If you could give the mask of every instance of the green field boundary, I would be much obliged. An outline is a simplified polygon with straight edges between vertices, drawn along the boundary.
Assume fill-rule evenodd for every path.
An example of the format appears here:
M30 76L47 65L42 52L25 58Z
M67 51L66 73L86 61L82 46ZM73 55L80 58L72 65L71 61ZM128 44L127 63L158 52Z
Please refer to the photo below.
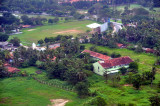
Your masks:
M68 86L61 84L58 82L57 81L47 82L46 81L39 78L38 78L31 76L29 77L31 77L38 82L42 84L49 85L47 86L52 86L58 88L68 91L73 92L75 92L74 87Z

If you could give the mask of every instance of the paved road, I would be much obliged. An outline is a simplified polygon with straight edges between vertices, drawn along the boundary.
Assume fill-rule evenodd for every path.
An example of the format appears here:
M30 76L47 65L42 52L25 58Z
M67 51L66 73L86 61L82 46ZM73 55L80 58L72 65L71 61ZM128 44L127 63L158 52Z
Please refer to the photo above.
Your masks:
M113 22L112 22L114 26L115 30L114 32L118 33L119 30L123 28L121 26L122 24L121 23Z

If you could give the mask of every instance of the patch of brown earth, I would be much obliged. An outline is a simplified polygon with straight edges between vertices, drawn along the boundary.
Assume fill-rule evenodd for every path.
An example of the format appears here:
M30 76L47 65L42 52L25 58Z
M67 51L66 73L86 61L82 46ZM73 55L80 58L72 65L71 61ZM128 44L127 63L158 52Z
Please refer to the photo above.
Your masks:
M27 31L33 31L37 29L31 29Z
M134 86L131 84L126 84L123 86Z
M9 98L7 97L3 98L0 98L0 104L7 103L9 102Z
M71 29L73 30L69 30L56 32L53 34L60 34L69 33L73 34L74 33L81 33L81 31L79 30Z
M65 106L66 103L70 101L69 100L63 99L51 99L50 101L51 103L52 104L47 106Z

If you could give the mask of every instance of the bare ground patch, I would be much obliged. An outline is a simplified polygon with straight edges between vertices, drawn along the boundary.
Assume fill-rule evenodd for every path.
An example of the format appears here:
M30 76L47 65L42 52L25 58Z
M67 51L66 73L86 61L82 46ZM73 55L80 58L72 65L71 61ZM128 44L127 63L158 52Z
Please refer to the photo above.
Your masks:
M61 34L68 33L72 34L77 33L81 33L82 31L74 29L70 30L68 30L56 32L53 34Z
M33 31L37 29L31 29L27 31Z
M50 101L51 103L52 104L47 106L65 106L66 103L70 101L69 100L63 99L51 99Z

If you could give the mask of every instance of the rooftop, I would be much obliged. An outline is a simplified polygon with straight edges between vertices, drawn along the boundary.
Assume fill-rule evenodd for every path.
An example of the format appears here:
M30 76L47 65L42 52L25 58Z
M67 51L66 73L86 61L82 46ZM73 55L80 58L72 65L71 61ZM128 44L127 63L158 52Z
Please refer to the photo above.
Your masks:
M101 26L101 25L97 23L92 23L94 24L87 25L87 27L92 28L97 28Z
M110 57L106 55L105 55L95 52L89 50L85 50L81 52L84 53L89 53L90 55L90 56L103 60L108 60L112 57Z
M134 61L130 58L131 57L125 56L123 57L115 58L110 60L106 60L103 62L99 61L99 64L104 68L109 68L114 66L118 66L122 65L129 64Z

